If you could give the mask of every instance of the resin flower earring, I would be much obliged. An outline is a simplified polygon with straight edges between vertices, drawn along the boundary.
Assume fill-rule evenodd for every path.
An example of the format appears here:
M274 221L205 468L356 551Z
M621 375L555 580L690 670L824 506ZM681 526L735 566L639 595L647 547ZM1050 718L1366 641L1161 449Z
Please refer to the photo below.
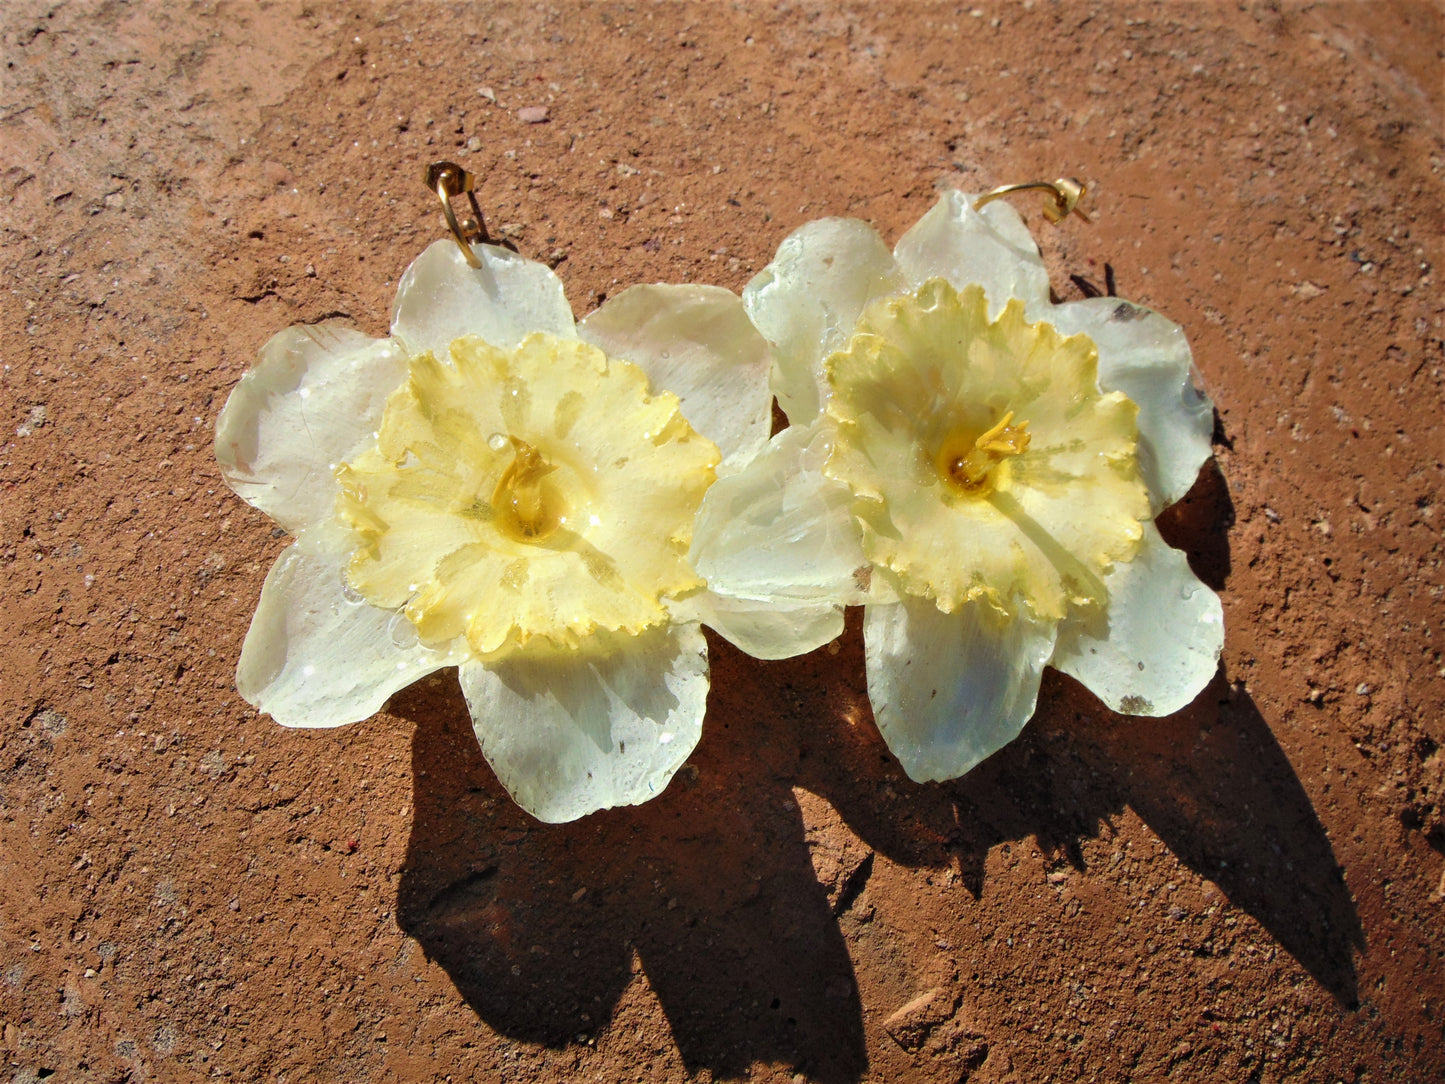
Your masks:
M421 254L400 280L388 339L374 340L336 323L293 327L274 336L232 393L217 422L216 455L228 484L295 536L268 574L238 665L237 688L249 702L287 726L322 727L356 722L378 711L392 693L440 667L456 666L483 753L518 804L544 821L565 821L605 807L642 802L661 791L699 739L708 686L707 647L698 623L704 619L737 643L764 642L774 654L800 654L826 641L839 609L829 600L775 607L767 597L716 596L688 561L696 509L713 479L744 468L767 442L771 416L768 349L732 292L708 286L640 286L624 291L577 325L556 275L545 266L489 243L467 172L440 162L426 175L453 233ZM452 202L465 193L473 214L458 218Z
M1220 601L1160 537L1152 518L1186 492L1211 451L1212 403L1194 389L1191 354L1181 329L1154 312L1111 297L1051 305L1046 272L1024 222L999 195L1022 188L1048 188L1053 221L1074 210L1083 186L1063 181L1007 187L975 199L950 191L890 250L861 220L827 219L807 223L783 242L774 261L743 290L744 305L774 349L774 389L791 423L745 473L716 484L703 500L692 563L704 576L748 582L756 593L863 603L868 691L880 732L910 777L921 782L959 777L1016 736L1032 714L1044 665L1069 672L1117 712L1166 715L1186 705L1213 676L1223 643ZM776 545L784 521L789 547Z

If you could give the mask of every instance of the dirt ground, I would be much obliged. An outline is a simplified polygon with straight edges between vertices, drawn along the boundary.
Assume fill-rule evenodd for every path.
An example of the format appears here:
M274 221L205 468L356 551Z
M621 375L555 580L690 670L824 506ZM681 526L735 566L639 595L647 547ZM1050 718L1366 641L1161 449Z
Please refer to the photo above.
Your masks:
M4 5L0 157L0 1080L33 1081L940 1081L1430 1082L1445 1079L1445 668L1442 622L1442 77L1445 8L1436 3L443 4L23 3ZM911 785L881 743L866 704L858 614L832 651L762 664L711 638L714 680L703 742L668 792L648 805L543 827L511 804L476 749L454 675L435 674L367 722L335 731L286 732L238 698L235 661L267 567L287 539L222 484L210 445L217 411L266 338L290 324L341 316L383 335L397 276L444 225L420 179L425 164L448 156L477 171L491 224L561 274L578 315L634 281L703 281L739 289L799 223L828 214L858 215L895 240L945 188L1075 174L1094 182L1094 222L1051 227L1024 201L1062 299L1112 284L1185 326L1218 414L1216 460L1162 526L1224 600L1228 636L1219 676L1189 709L1163 721L1120 718L1052 670L1024 736L960 782Z

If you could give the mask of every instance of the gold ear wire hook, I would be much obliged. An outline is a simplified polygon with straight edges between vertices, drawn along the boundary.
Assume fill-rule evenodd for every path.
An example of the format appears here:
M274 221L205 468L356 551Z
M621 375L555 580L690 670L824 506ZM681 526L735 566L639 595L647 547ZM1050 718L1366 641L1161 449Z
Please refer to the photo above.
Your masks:
M471 267L480 268L482 263L472 247L472 243L490 243L483 216L473 191L475 183L474 176L455 163L443 161L429 165L425 174L425 183L438 197L453 238ZM462 194L466 194L471 210L471 216L458 219L451 200Z
M982 195L975 200L974 210L980 209L989 202L1015 192L1031 190L1044 190L1052 194L1052 199L1046 198L1043 209L1045 217L1051 222L1057 224L1073 212L1088 223L1088 215L1079 208L1079 203L1087 189L1086 185L1072 178L1059 178L1052 182L1034 181L1001 186Z

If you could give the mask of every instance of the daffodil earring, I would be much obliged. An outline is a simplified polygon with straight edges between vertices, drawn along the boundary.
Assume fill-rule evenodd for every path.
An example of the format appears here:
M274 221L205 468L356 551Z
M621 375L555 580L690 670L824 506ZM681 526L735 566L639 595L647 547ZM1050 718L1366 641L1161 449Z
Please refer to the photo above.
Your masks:
M767 444L771 415L768 348L732 292L708 286L637 286L622 292L578 324L552 269L488 242L470 174L440 162L426 172L453 235L425 250L401 277L388 338L376 340L336 323L292 327L273 336L231 395L217 422L216 453L227 483L294 536L267 576L238 664L237 688L248 701L286 726L323 727L356 722L378 711L392 693L438 668L456 666L483 752L517 803L544 821L566 821L598 809L644 801L661 791L699 739L709 681L703 620L734 641L776 657L811 650L841 629L841 605L832 599L781 600L705 582L689 560L698 506L715 479L743 470ZM465 194L471 212L458 216L453 203Z
M1162 716L1185 706L1215 674L1223 637L1220 601L1160 537L1153 516L1184 494L1211 453L1212 403L1195 389L1191 352L1180 328L1156 313L1110 296L1053 305L1039 251L1017 212L999 196L1040 187L1052 222L1076 212L1083 186L1062 180L1007 186L976 198L950 191L890 250L861 220L823 219L798 228L743 293L744 306L774 349L774 390L790 422L746 472L712 486L703 502L692 562L702 576L749 584L756 594L863 603L868 691L879 730L911 779L926 781L959 777L1016 736L1034 711L1042 669L1048 664L1073 675L1117 712Z

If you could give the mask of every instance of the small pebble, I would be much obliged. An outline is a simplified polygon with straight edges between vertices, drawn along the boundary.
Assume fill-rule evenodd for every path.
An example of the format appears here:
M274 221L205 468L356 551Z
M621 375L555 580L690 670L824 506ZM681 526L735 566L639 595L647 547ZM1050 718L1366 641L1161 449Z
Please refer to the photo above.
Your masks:
M522 122L530 124L537 124L546 122L548 118L548 108L544 106L528 106L518 110L516 115Z

